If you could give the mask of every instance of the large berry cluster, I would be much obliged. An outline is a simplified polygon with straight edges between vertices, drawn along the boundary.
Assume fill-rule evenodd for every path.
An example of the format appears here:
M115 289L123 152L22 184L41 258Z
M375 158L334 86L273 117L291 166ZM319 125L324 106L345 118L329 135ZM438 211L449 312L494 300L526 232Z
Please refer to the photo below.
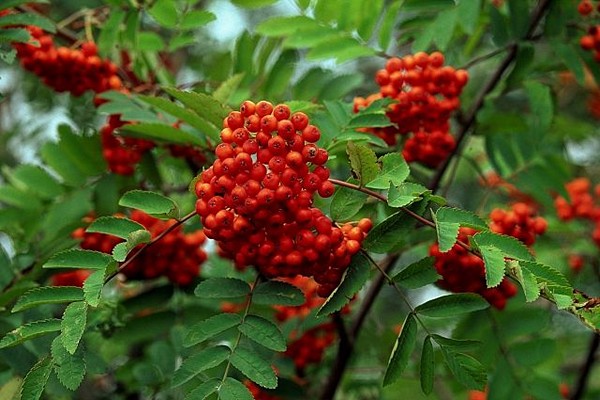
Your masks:
M82 44L80 49L72 49L64 46L56 47L52 36L44 32L41 28L33 26L27 26L33 40L39 42L39 46L25 43L15 43L14 46L17 51L17 55L24 69L32 72L41 78L45 84L58 92L68 92L77 97L89 90L98 93L113 89L116 90L122 88L122 83L117 73L118 67L109 60L102 60L97 54L97 46L91 42L86 42Z
M196 210L201 218L206 235L218 242L221 256L234 260L239 269L252 264L266 277L312 276L319 285L319 295L328 296L339 283L352 255L359 251L367 231L365 222L344 232L318 209L313 207L313 196L317 193L322 197L330 197L334 191L334 185L328 180L330 172L325 165L328 158L327 151L314 144L320 139L320 130L310 123L307 116L300 112L292 114L286 105L273 106L264 100L257 103L245 101L238 111L232 111L225 120L221 135L222 142L215 149L216 160L211 167L203 171L195 186L197 197Z
M430 255L435 256L435 268L442 277L437 283L440 287L453 292L469 292L478 293L496 308L501 309L505 307L508 298L513 297L517 291L516 286L505 277L498 287L487 288L485 276L485 267L482 259L457 244L449 251L444 253L440 252L437 242L430 247ZM490 214L490 229L494 232L513 236L530 246L535 242L536 235L544 233L546 229L546 221L542 218L535 215L535 209L524 203L515 203L510 210L494 209ZM461 227L458 238L462 242L469 243L469 237L477 232L471 228Z
M396 101L387 109L387 116L397 127L393 129L388 128L375 132L389 144L395 144L398 135L410 135L404 144L403 155L408 162L418 162L435 169L451 152L455 146L454 138L450 133L449 119L452 112L460 106L459 96L468 79L468 73L464 70L456 70L449 66L444 66L444 56L438 52L429 54L420 52L400 58L395 57L388 60L384 69L378 71L375 78L381 92L365 98L355 98L355 112L379 98L390 98Z
M176 285L185 286L191 284L194 278L198 276L201 264L206 260L207 256L201 247L206 238L201 230L190 233L184 233L181 226L178 226L158 241L146 249L137 257L121 272L130 279L152 279L165 276ZM116 244L121 243L121 239L106 234L85 232L85 228L80 228L73 232L73 237L81 239L80 248L110 253ZM131 214L131 219L143 225L151 234L153 238L174 224L175 220L164 221L150 216L138 210L134 210ZM88 222L93 221L88 218Z

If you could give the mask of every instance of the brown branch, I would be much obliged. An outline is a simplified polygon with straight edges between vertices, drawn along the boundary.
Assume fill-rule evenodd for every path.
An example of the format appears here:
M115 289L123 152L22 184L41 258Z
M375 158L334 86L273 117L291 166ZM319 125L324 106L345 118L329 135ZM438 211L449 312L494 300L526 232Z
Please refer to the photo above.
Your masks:
M589 377L593 366L596 359L596 353L600 345L600 333L595 333L592 338L589 345L586 359L584 363L581 368L580 373L575 390L569 400L580 400L585 393Z
M438 190L444 175L451 162L460 151L461 146L475 122L477 114L483 106L486 96L494 90L502 78L517 56L518 47L518 43L514 43L508 47L508 52L498 67L480 90L469 110L465 114L461 120L459 129L456 135L456 145L453 151L442 163L438 168L427 187L435 193ZM552 0L540 0L532 14L527 32L523 38L525 41L533 39L535 31L539 23L545 14Z
M105 284L111 280L117 275L121 272L134 260L144 251L149 247L158 242L163 238L169 233L196 215L196 211L193 211L185 216L181 219L177 220L177 222L169 227L163 231L153 239L136 250L131 256L131 257L124 262L112 273L106 278L104 282Z

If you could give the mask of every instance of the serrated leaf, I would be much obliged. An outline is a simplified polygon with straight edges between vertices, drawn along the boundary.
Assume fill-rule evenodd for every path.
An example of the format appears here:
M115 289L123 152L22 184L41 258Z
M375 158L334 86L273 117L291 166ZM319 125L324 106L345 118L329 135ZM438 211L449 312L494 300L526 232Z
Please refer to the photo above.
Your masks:
M20 399L25 400L37 400L41 397L51 372L52 368L51 360L48 355L36 363L27 374L24 379L21 388L20 395Z
M504 278L505 263L502 251L492 246L480 246L479 248L484 262L485 268L486 286L490 288L498 286Z
M75 301L79 301L83 299L83 293L82 289L78 287L62 286L55 286L51 287L45 287L35 288L28 291L18 299L12 310L13 313L29 309L44 304L52 304L67 303Z
M520 241L514 237L490 232L480 232L472 237L472 241L478 246L490 246L495 247L501 251L502 251L504 256L518 260L533 261L534 259L526 246Z
M402 241L402 235L407 233L413 229L414 225L414 220L406 215L403 211L396 212L375 226L368 234L363 243L363 248L374 253L385 253Z
M473 293L458 293L443 296L430 300L422 304L415 308L416 313L430 317L450 317L462 314L485 309L489 307L489 303L480 296Z
M484 390L483 389L487 381L487 374L482 364L472 357L462 353L456 353L448 351L443 347L441 349L448 367L458 382L470 389Z
M421 185L416 183L404 182L397 186L393 184L390 187L388 193L388 205L395 208L408 206L414 202L419 199L422 194L428 191L428 189Z
M202 342L238 325L242 322L241 316L237 314L223 313L224 314L219 314L199 322L190 327L188 332L183 342L184 347L189 347Z
M56 181L54 177L45 170L40 167L32 165L21 165L6 175L8 179L16 188L25 189L35 193L46 199L54 199L64 193L63 187Z
M90 306L95 307L99 305L101 293L104 286L104 279L106 274L106 270L97 270L92 273L84 282L83 287L84 299Z
M56 32L55 24L47 18L39 14L35 13L18 13L14 14L10 14L0 17L0 27L20 25L32 25L37 26L48 32L52 33Z
M204 118L217 128L221 126L223 120L227 115L229 111L219 101L213 97L203 93L188 91L184 91L174 88L163 88L167 93L181 102L188 108ZM219 141L219 129L216 129L216 132L210 133L206 132L204 133Z
M345 272L339 285L331 294L317 312L317 316L327 315L340 310L351 301L354 296L364 285L368 279L370 274L370 261L364 253L360 252L353 256L351 261Z
M377 174L375 178L366 184L366 187L376 189L387 189L390 187L390 183L394 185L399 185L403 183L410 174L410 169L404 158L400 153L389 153L379 158L379 162L381 163L381 171Z
M439 252L446 252L452 249L456 242L457 241L460 227L459 223L447 222L441 222L436 220L436 230L439 248Z
M377 176L379 169L377 165L377 159L373 150L367 146L351 142L347 142L347 151L350 161L351 167L358 177L361 186L364 186L364 184L373 180Z
M214 299L239 297L248 295L251 290L250 285L246 282L242 280L234 278L210 278L200 283L196 288L194 292L196 296L203 298L210 298Z
M375 55L375 50L359 42L354 37L341 36L339 37L334 37L326 41L320 43L311 48L307 53L306 56L308 60L317 60L331 58L335 58L337 63L340 63L362 57L372 56Z
M77 349L86 327L87 315L87 303L80 301L79 302L75 302L68 305L63 314L61 325L61 333L62 343L64 347L70 354L74 354Z
M474 350L481 346L481 342L473 340L463 340L448 338L436 334L432 334L431 338L441 347L454 351L463 351Z
M194 29L205 25L215 20L216 16L212 12L204 10L191 10L186 13L183 17L179 26L180 29Z
M3 28L0 32L0 43L11 43L16 42L23 43L27 43L31 40L31 36L28 30L21 28Z
M252 302L255 304L266 305L299 306L305 303L305 297L302 291L295 286L289 283L281 281L272 280L259 284L254 290L252 298Z
M383 380L383 387L387 386L397 381L408 364L409 358L415 346L417 330L417 323L414 314L410 313L407 316L404 322L400 333L390 356Z
M393 281L404 287L411 289L418 288L434 282L441 278L434 267L435 257L427 257L411 264L402 270L393 277Z
M0 341L0 349L15 346L24 342L46 334L60 330L61 319L52 318L33 322L22 325L6 334Z
M263 346L272 350L281 352L286 350L287 347L285 338L279 329L275 324L268 320L259 316L253 315L248 315L244 320L242 324L238 326L238 330L248 338Z
M152 216L159 218L177 218L179 215L179 210L177 204L171 199L161 194L155 192L138 190L132 190L127 192L120 198L119 203L120 206L138 209Z
M52 256L43 266L43 268L59 268L94 269L94 270L107 268L107 266L113 261L111 256L104 253L90 250L74 249L63 251Z
M208 369L216 367L229 358L231 352L229 348L225 346L217 346L204 349L188 358L184 360L182 364L174 373L172 380L172 387L176 387L181 385L193 378L199 373Z
M135 248L139 245L145 243L149 243L152 238L150 232L144 229L140 229L129 233L125 242L119 243L113 248L112 253L113 258L118 262L122 262L126 259L128 254Z
M277 377L270 364L261 357L258 354L243 348L238 347L233 354L230 359L232 365L248 378L262 387L273 389L277 387Z
M432 392L433 388L435 365L435 360L432 342L431 343L431 339L428 335L424 341L422 350L420 366L420 381L422 392L428 395Z
M120 128L120 132L125 136L129 136L152 140L161 141L166 143L170 143L188 145L203 145L204 143L201 138L191 133L167 124L157 123L137 123L135 124L126 124Z
M525 296L526 302L531 302L536 300L540 295L540 289L538 285L537 280L534 274L528 270L521 268L520 263L516 262L515 265L511 265L511 269L513 269L518 280L522 287Z
M219 400L252 400L254 399L251 393L246 386L237 380L230 377L227 377L219 389Z
M375 113L362 113L357 115L350 120L347 126L347 128L353 129L367 127L371 128L378 127L383 127L392 126L393 124L386 115L385 113L381 112Z
M213 393L215 393L219 388L221 384L221 380L217 378L213 378L203 383L185 395L184 400L204 400Z
M53 341L51 347L51 351L54 367L54 369L59 380L67 389L74 391L79 387L83 380L86 370L86 364L84 359L81 354L71 354L67 352L62 343L61 336L57 336Z
M229 100L236 91L241 83L244 77L245 73L239 73L230 77L226 80L213 92L212 96L222 104L227 104Z
M161 25L168 28L174 27L177 23L178 19L178 14L175 2L171 0L158 0L148 9L148 13Z
M540 83L532 81L524 82L525 89L529 100L531 111L529 118L530 126L541 135L546 133L552 122L554 110L551 94L549 87Z
M552 267L545 264L539 262L519 261L521 268L525 269L532 273L539 281L558 286L572 287L571 286L567 278L559 271Z
M441 222L447 222L458 223L464 227L468 227L479 230L484 230L488 229L487 225L483 219L478 216L474 213L466 210L450 207L440 207L436 212L436 219Z
M137 222L124 217L104 216L96 219L86 228L86 232L102 233L126 239L131 232L138 230L143 230L146 228Z
M207 128L208 121L203 119L195 113L167 99L159 97L140 95L136 96L146 103L151 105L156 108L169 114L186 123L200 131L204 132ZM190 135L192 135L184 131L180 131L177 135L184 143L195 143L188 140ZM197 141L197 144L202 144L202 140L194 136L193 140ZM168 140L172 140L172 136L168 135Z
M330 212L331 216L334 221L349 221L357 214L366 202L368 197L365 193L343 186L336 187L336 189L331 201L330 208Z

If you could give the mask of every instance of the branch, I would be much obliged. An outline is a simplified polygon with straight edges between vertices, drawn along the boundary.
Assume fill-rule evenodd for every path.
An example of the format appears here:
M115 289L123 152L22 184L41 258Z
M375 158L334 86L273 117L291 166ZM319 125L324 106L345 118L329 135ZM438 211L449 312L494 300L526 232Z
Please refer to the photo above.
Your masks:
M460 122L460 127L456 135L456 145L453 151L442 163L438 168L427 187L435 193L438 190L444 175L454 157L459 153L461 146L475 122L477 114L483 106L486 96L493 91L501 80L504 74L513 62L517 56L518 44L514 43L508 47L508 53L475 98L472 105ZM522 40L532 40L537 26L545 14L552 0L540 0L532 14L527 32Z
M590 342L586 359L582 366L577 385L573 394L570 398L570 400L580 400L585 393L588 379L594 363L596 359L595 355L600 345L600 333L595 333L592 338Z
M196 211L193 211L177 221L176 223L170 226L162 232L149 242L140 247L136 252L131 255L131 257L124 262L112 273L106 278L104 282L105 284L111 280L120 273L135 259L145 250L154 244L158 242L163 238L169 233L196 215Z

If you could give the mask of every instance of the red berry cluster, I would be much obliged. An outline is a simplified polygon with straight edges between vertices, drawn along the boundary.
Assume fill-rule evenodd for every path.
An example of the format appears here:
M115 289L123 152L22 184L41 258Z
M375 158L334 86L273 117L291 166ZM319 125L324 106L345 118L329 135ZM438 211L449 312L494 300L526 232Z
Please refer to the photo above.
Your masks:
M529 205L524 203L516 203L512 205L511 210L505 210L497 208L490 213L490 220L491 218L490 229L495 232L515 237L528 246L533 245L537 235L543 234L547 228L547 223L545 219L537 215L536 209Z
M440 287L453 292L469 292L478 293L497 309L504 309L507 299L514 296L517 292L516 286L505 277L498 287L487 288L485 277L485 267L481 258L476 256L457 244L449 251L444 253L440 252L437 242L430 247L430 255L435 256L435 268L442 277L437 283ZM546 221L542 218L536 216L533 208L523 203L515 203L510 211L495 209L490 213L491 222L490 227L492 231L513 236L520 240L527 245L532 245L535 241L535 235L544 233L546 226ZM474 229L462 227L459 232L458 240L468 243L469 237L476 233Z
M79 96L88 90L99 93L109 90L116 90L122 88L122 83L117 74L117 66L108 60L102 60L97 54L97 46L91 42L86 42L82 44L80 49L72 49L64 46L56 47L52 36L45 33L41 28L33 26L27 26L33 40L39 42L39 47L32 44L16 43L14 45L23 68L40 77L44 83L58 92L69 92L75 96Z
M593 25L588 28L588 33L580 38L580 46L585 50L592 51L596 61L600 63L600 25ZM600 4L595 5L591 0L582 0L578 5L577 9L580 14L585 17L588 17L596 13L600 13Z
M107 162L110 170L115 173L122 175L130 175L134 173L135 167L140 161L144 153L151 149L156 145L151 141L140 139L120 136L115 134L116 130L128 123L121 120L120 115L116 114L109 116L105 125L100 128L100 132L104 158Z
M225 120L221 135L222 142L215 149L216 160L211 167L203 171L195 187L197 197L196 210L201 218L206 236L217 241L221 256L234 260L238 269L252 264L267 278L302 276L312 276L319 285L318 292L320 296L328 296L339 283L352 255L359 251L367 231L365 222L344 231L336 226L319 209L312 207L315 193L323 197L331 197L335 186L328 180L330 172L325 165L328 158L327 151L314 144L320 139L320 130L310 123L307 116L300 112L291 114L289 107L282 104L274 107L267 101L254 102L244 101L239 110L231 112Z
M302 371L310 364L317 364L321 362L325 351L328 347L332 345L336 338L336 330L334 322L330 322L321 324L306 331L299 337L289 343L285 355L293 360L297 370Z
M456 70L449 66L444 66L444 56L438 52L430 53L419 52L400 58L395 57L388 60L385 67L377 72L375 79L380 87L380 92L365 99L355 98L355 112L377 99L385 97L393 99L397 102L389 106L386 116L398 127L390 129L379 130L375 132L389 144L395 144L397 135L411 135L404 144L403 155L408 162L418 162L434 169L448 156L455 146L454 138L450 133L449 119L452 112L460 106L459 96L468 80L468 73L464 70Z
M130 279L152 279L165 276L176 285L185 286L191 284L194 278L199 274L200 266L208 257L201 247L206 238L202 230L187 234L183 232L182 227L178 226L143 252L136 258L123 270L123 274ZM84 228L80 228L73 233L74 238L81 239L80 248L110 253L115 245L123 240L116 237L98 233L91 233L85 232ZM153 238L174 224L175 220L164 221L150 216L138 210L134 210L131 214L131 219L141 224L151 233Z

